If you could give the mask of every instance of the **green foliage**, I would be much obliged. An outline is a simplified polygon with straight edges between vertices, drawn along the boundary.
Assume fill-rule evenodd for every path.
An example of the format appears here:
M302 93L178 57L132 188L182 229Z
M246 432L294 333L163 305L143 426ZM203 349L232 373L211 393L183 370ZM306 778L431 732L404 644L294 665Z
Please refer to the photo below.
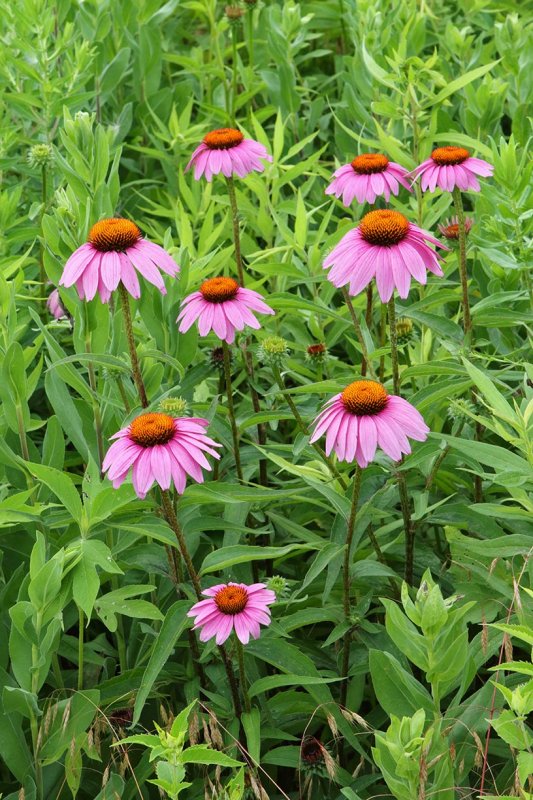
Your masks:
M9 800L151 800L162 795L198 800L315 800L476 796L532 800L531 521L533 515L531 205L532 19L526 4L500 0L378 2L373 0L239 2L243 15L232 23L216 0L3 1L0 71L0 796ZM494 178L463 197L473 227L468 239L469 287L474 334L470 347L463 337L457 248L451 242L442 277L415 286L396 311L413 326L400 351L401 392L422 414L433 433L396 467L381 452L364 473L350 559L351 609L347 619L341 592L352 465L335 463L341 476L332 473L293 416L292 400L307 430L323 402L359 376L362 351L340 293L325 279L323 257L367 209L354 203L350 210L323 193L334 170L364 151L379 150L411 170L439 144L462 145L494 165ZM43 302L94 222L109 215L135 219L147 238L165 247L181 266L179 280L166 279L167 295L144 282L140 300L131 306L138 354L152 411L183 401L190 415L210 419L210 435L223 445L221 461L201 485L191 480L176 510L203 588L224 582L267 582L276 592L272 624L244 648L249 706L238 721L224 663L215 642L200 643L187 614L196 598L156 493L138 500L129 480L116 490L99 469L111 436L140 412L119 303L81 302L74 288L59 290L68 317L52 320ZM200 139L211 129L233 124L266 146L274 162L235 184L247 286L262 293L276 313L236 342L231 368L244 481L237 480L224 383L212 353L218 337L177 332L179 303L207 277L236 274L232 219L225 180L197 181L185 168ZM376 294L370 310L364 293L353 300L368 352L391 392L391 355ZM417 189L391 198L391 205L432 233L453 212L450 193L421 194ZM415 533L414 585L403 584L405 537L398 486L405 474ZM340 708L343 640L352 638L346 703ZM234 635L227 641L227 657L237 679L239 657ZM319 359L309 357L308 346L321 342L328 348ZM319 742L311 756L304 751L308 736Z

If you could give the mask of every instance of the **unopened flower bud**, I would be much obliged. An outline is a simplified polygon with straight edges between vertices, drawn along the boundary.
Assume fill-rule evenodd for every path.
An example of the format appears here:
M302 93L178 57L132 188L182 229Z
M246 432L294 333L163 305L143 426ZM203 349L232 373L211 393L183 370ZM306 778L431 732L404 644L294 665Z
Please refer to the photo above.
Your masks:
M311 361L317 363L322 363L327 357L328 353L326 345L323 343L315 343L307 347L306 354L306 360Z
M275 336L270 336L262 340L257 352L258 358L263 362L280 366L285 358L289 353L289 349L286 340L281 337Z
M162 412L177 416L183 416L187 413L188 407L187 401L181 397L167 397L160 401L159 406Z
M41 167L45 167L52 163L54 158L53 149L51 145L44 143L39 143L32 146L28 152L27 157L27 161L32 168Z

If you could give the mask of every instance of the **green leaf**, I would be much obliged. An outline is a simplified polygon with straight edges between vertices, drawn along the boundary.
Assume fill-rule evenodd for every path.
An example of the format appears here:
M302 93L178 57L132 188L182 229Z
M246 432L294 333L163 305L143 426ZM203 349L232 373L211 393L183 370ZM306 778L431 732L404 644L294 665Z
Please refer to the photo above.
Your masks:
M190 763L212 765L216 765L224 767L242 767L242 762L237 761L224 753L213 749L205 745L195 745L184 750L179 758L182 763Z
M448 97L484 75L500 62L500 58L499 60L488 63L474 69L462 75L458 78L448 83L438 94L419 105L421 109L427 109L441 102Z
M424 709L431 716L435 711L433 700L425 688L401 666L397 659L388 652L371 649L369 653L369 665L373 685L379 704L389 715L406 716L411 716L420 709Z
M281 558L290 554L293 555L315 549L320 545L302 544L291 544L281 547L265 547L249 545L235 545L221 548L210 553L205 558L201 569L200 574L206 574L215 571L223 570L240 563L245 563L258 560L260 561Z
M80 524L83 516L83 508L79 494L74 484L69 475L52 467L28 462L27 466L31 473L46 485L54 493L70 514L74 520Z
M149 661L143 676L142 682L135 701L133 720L133 724L137 724L142 710L156 680L175 647L177 641L185 629L188 621L187 613L190 609L191 603L187 600L181 600L173 604L165 616L161 628L152 648Z

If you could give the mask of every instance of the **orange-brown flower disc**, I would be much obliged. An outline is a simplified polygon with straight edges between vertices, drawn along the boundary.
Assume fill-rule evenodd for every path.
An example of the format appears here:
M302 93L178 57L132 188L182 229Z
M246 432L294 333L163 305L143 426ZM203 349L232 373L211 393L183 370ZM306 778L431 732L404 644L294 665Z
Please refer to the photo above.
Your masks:
M316 344L312 344L307 347L307 353L312 356L320 355L325 353L327 349L325 343L318 343Z
M443 231L444 236L449 239L454 239L454 240L459 238L459 225L454 223L453 223L445 227Z
M370 174L382 172L386 169L389 163L389 159L382 154L363 154L356 157L351 163L351 165L355 172L359 174Z
M175 433L174 420L171 416L161 413L148 413L139 416L130 423L129 434L130 438L137 444L143 447L151 447L157 445L163 445L169 442L173 438Z
M231 128L222 128L213 131L205 135L203 141L210 149L226 149L234 147L240 144L244 138L243 134L238 130Z
M228 585L218 591L214 598L216 604L219 610L225 614L234 615L244 610L247 604L248 598L247 590L239 586L234 586Z
M347 411L357 416L374 415L381 411L386 407L388 399L388 394L382 385L377 382L369 380L360 380L352 383L342 392L341 399L343 404Z
M398 243L405 238L409 230L409 222L402 214L396 211L387 209L372 211L366 214L361 221L359 228L361 235L365 241L375 245L386 246L393 245Z
M237 294L240 285L233 278L225 277L216 277L204 281L200 287L200 291L205 300L214 303L220 303L234 299Z
M129 220L120 218L108 218L100 221L94 224L89 232L88 241L98 250L104 252L114 251L121 252L134 245L141 237L141 231L135 223Z
M468 150L464 148L453 146L445 146L433 150L431 157L435 163L441 166L451 166L460 164L470 157L470 154Z

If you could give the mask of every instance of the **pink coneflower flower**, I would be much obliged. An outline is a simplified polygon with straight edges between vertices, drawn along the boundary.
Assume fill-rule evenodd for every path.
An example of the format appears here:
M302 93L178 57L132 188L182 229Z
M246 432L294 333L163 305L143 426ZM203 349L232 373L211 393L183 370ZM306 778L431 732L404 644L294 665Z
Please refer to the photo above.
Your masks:
M234 279L227 277L216 277L204 281L197 292L192 293L184 298L181 311L176 321L180 323L179 332L186 332L197 319L200 336L205 336L212 330L222 340L232 345L235 338L235 331L242 331L246 325L258 330L261 326L252 312L267 314L276 313L262 299L260 293L240 287Z
M231 128L223 128L212 131L205 136L202 142L194 151L185 171L188 171L194 164L194 177L197 181L204 175L209 183L213 176L222 172L224 176L229 177L236 175L242 178L254 171L261 172L265 170L261 159L272 162L272 158L268 153L263 145L252 139L245 139L241 131Z
M348 232L326 258L323 265L325 269L332 267L328 275L329 281L338 288L349 283L349 293L353 296L361 292L374 277L382 302L389 302L395 287L402 299L408 296L412 276L423 285L427 282L426 269L440 277L443 273L439 263L440 256L426 244L425 240L444 249L449 249L428 233L407 220L401 213L391 210L376 210L368 213L363 217L358 227Z
M421 415L412 405L402 398L394 395L389 395L380 383L369 380L358 380L349 385L344 391L331 398L315 420L316 427L310 439L311 444L326 434L326 452L328 456L334 450L339 459L351 462L355 459L360 467L365 467L374 459L377 445L394 461L400 460L403 454L408 454L412 451L407 437L420 441L425 441L429 430Z
M335 171L334 178L324 192L329 195L333 194L343 202L344 206L348 207L355 197L359 203L374 203L377 196L384 196L388 202L391 194L398 195L400 184L409 191L412 191L406 177L408 172L405 168L396 163L392 162L383 154L362 154L354 159L350 164L344 165Z
M489 177L493 175L493 166L481 159L472 157L467 149L454 146L444 146L433 150L430 158L415 168L411 174L415 178L421 175L421 190L434 192L437 187L445 191L452 192L456 186L461 190L465 191L471 189L475 191L480 191L480 186L476 176Z
M50 294L47 299L46 304L48 310L53 317L57 320L68 317L67 313L61 302L61 301L58 289L56 287Z
M258 583L248 586L244 584L229 583L217 585L202 592L208 599L196 603L188 612L188 616L196 618L193 629L201 628L200 639L203 643L215 636L217 645L223 644L230 635L233 628L241 644L247 644L250 638L257 639L260 634L260 625L269 625L271 621L269 605L275 602L276 598L275 592L266 588L265 584Z
M208 424L207 420L200 418L178 418L162 413L145 413L134 419L127 427L122 429L110 438L116 439L107 453L102 466L103 471L108 473L108 477L113 483L114 488L118 488L125 480L131 467L133 484L138 497L142 500L155 482L164 490L169 489L172 481L178 493L184 492L187 474L200 483L204 481L202 469L212 469L203 453L208 453L218 459L219 455L213 448L222 447L206 435L204 430Z
M121 281L129 293L137 300L140 296L140 288L137 272L160 290L162 294L167 294L160 270L174 277L179 271L179 267L168 253L161 247L143 238L140 230L134 222L120 218L111 218L98 221L90 230L87 242L80 247L71 255L66 264L59 284L68 287L75 285L81 299L92 300L98 290L102 302L107 302Z
M444 224L439 224L438 228L440 232L446 239L453 240L458 240L459 236L459 225L457 216L454 216L447 220L446 220ZM465 217L465 230L466 236L470 232L473 222L471 218Z

